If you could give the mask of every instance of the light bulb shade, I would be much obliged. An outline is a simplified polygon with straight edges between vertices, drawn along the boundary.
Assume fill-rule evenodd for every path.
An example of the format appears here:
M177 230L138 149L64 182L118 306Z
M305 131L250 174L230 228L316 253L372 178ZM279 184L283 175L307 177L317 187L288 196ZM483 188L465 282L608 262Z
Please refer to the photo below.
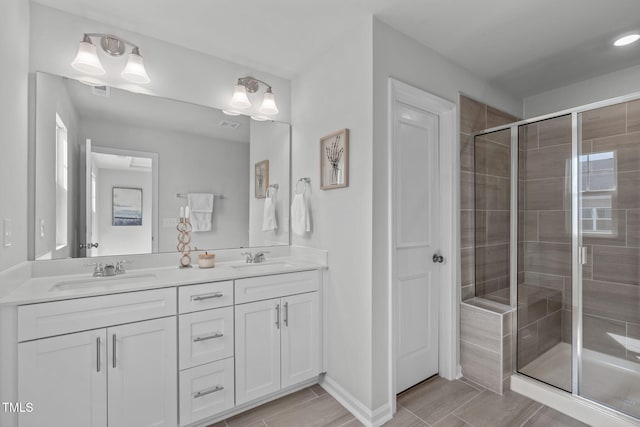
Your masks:
M232 98L230 102L230 106L237 109L245 109L251 107L251 103L248 98L246 88L243 84L238 84L234 86L234 92Z
M279 111L276 105L274 96L272 92L267 91L264 96L263 101L260 107L259 112L263 114L270 115L276 115Z
M272 120L271 118L263 116L257 115L252 115L249 117L254 120L260 122Z
M103 75L106 73L97 55L96 47L89 40L80 42L77 54L71 65L73 68L83 73L94 75Z
M150 82L150 79L145 69L143 60L142 56L137 53L135 49L129 54L127 63L124 69L121 74L123 78L131 82L138 84L146 84Z

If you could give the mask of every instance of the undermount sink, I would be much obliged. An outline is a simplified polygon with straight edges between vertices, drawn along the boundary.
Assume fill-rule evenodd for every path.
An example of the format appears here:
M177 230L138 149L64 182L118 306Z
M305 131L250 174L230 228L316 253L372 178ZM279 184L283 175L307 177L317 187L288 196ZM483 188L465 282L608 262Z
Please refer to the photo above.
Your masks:
M251 272L278 270L278 269L295 267L295 264L285 261L266 261L259 263L249 263L237 265L232 265L232 268L242 271L253 271Z
M103 277L94 277L79 279L57 282L51 287L49 291L59 291L91 288L115 285L122 285L130 282L135 284L148 283L152 282L156 280L156 274L124 274L122 275Z

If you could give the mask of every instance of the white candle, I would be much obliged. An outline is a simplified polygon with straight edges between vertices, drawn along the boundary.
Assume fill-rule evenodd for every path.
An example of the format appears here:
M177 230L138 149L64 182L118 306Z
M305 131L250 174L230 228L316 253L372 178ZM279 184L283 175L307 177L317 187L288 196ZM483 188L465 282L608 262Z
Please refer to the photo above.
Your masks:
M190 217L190 209L188 205L185 210L185 218L189 219Z
M180 209L180 218L184 218L185 213L185 209L184 206L181 206Z

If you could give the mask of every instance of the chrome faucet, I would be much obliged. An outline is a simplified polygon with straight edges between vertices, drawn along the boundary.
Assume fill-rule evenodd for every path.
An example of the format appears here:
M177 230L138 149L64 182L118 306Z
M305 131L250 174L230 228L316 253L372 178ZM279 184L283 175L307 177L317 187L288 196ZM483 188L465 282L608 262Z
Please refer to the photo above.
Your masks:
M255 255L250 252L244 252L240 254L242 255L246 255L246 263L261 263L265 261L265 254L270 252L266 251L262 251L255 253Z
M124 264L132 262L127 260L123 260L115 263L112 262L104 264L100 262L85 264L87 266L95 266L93 274L93 277L107 277L122 274L126 272Z

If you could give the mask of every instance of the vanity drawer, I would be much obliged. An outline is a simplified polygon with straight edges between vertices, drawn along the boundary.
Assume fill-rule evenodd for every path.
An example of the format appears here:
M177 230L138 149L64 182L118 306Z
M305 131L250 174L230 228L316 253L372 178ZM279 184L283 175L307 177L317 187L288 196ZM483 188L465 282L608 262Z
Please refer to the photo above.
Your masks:
M18 341L23 341L80 331L168 316L176 315L176 287L169 288L82 298L18 306Z
M234 316L233 307L215 309L180 315L179 320L179 339L180 369L185 369L233 356L234 346Z
M194 285L183 286L179 288L179 313L186 313L233 305L233 281L225 281L223 282L217 282Z
M230 358L196 367L180 372L179 386L180 416L180 425L185 426L232 408L234 404L234 358Z
M281 297L301 293L315 291L319 289L319 274L317 270L264 276L236 280L235 283L236 304Z

